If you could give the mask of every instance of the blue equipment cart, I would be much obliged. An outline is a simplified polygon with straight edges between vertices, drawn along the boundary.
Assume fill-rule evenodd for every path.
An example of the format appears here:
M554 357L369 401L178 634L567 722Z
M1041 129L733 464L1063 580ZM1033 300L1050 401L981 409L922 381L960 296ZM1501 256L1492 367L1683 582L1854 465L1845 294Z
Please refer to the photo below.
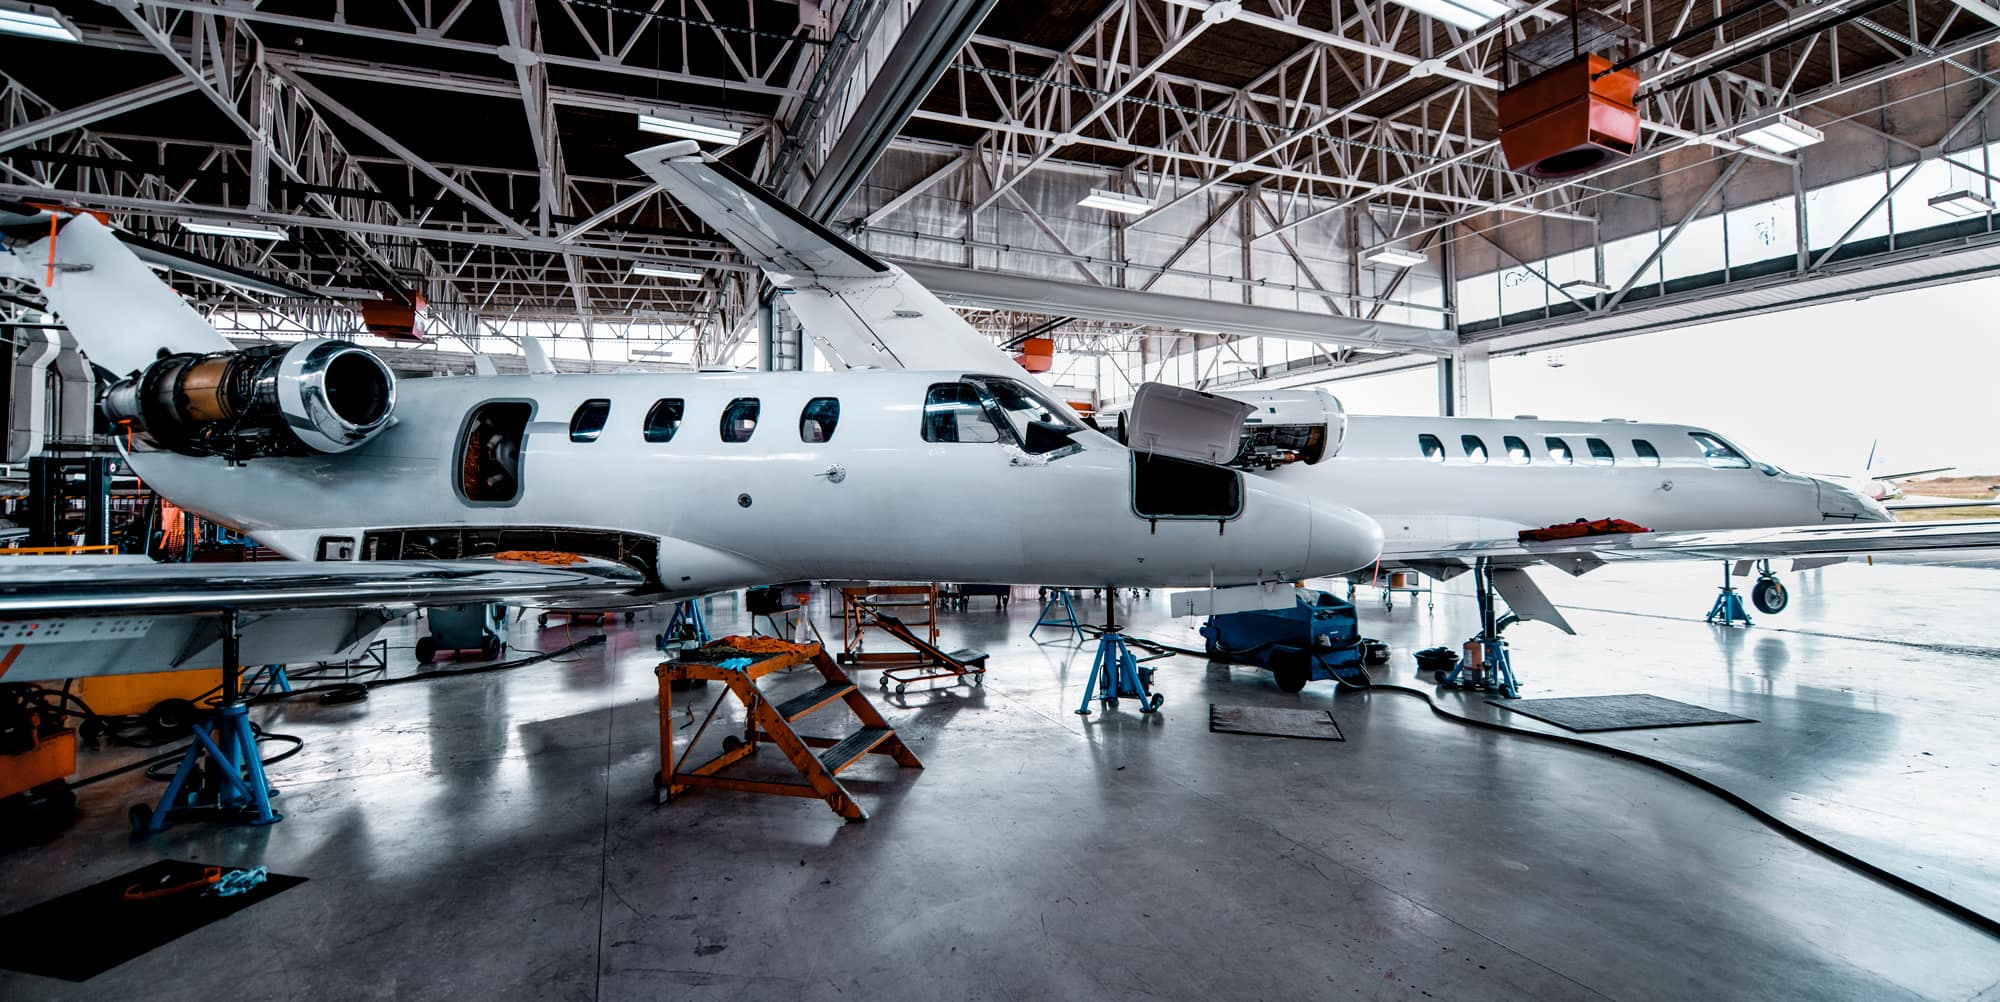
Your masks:
M426 613L430 634L417 640L416 655L420 663L431 663L440 652L477 651L481 657L490 660L497 659L506 645L508 629L505 606L495 603L428 607Z
M1309 680L1330 679L1366 684L1355 606L1331 593L1302 591L1295 606L1289 609L1255 610L1211 616L1201 628L1209 657L1257 665L1273 672L1279 690L1298 693Z

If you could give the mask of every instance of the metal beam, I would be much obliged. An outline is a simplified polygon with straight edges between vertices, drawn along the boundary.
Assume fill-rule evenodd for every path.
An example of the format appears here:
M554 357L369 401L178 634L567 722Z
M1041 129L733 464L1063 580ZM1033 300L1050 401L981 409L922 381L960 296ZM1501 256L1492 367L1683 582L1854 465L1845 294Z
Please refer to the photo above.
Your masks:
M212 81L212 75L197 74L194 78L178 74L173 77L50 115L0 134L0 151L5 151L44 139L190 92Z

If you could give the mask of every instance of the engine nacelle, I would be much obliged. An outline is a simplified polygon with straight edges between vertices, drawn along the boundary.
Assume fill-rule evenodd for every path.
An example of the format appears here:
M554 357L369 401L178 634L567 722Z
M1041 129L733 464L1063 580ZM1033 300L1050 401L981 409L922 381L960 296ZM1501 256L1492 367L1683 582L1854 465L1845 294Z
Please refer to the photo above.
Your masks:
M169 355L110 388L101 405L112 423L131 430L156 447L191 456L222 456L232 460L345 452L370 440L391 422L396 380L384 362L368 350L337 340L309 340L290 345L276 344L220 353Z
M1302 390L1281 390L1227 394L1256 406L1256 410L1246 419L1241 448L1231 464L1252 469L1269 469L1295 462L1313 465L1337 454L1343 442L1347 424L1345 412L1337 398L1322 388Z

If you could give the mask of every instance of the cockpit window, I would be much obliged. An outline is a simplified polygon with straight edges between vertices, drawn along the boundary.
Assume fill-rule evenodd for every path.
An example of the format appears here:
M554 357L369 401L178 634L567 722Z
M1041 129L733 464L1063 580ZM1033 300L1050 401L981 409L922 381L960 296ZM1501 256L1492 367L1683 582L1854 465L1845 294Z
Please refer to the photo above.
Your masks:
M1615 454L1610 446L1604 440L1597 438L1587 438L1586 443L1594 463L1598 465L1606 466L1613 465L1616 461Z
M1000 441L1000 432L988 415L976 387L964 382L934 384L929 388L924 407L922 433L923 441L937 443L992 443Z
M801 440L808 443L821 443L830 441L838 422L839 414L839 400L831 397L818 397L808 402L801 414L800 425Z
M1572 452L1565 440L1559 437L1547 436L1545 442L1551 461L1559 465L1571 465L1574 461Z
M1714 435L1704 432L1690 432L1690 437L1696 441L1709 465L1714 468L1723 469L1749 468L1751 464L1744 455Z
M1036 388L1016 380L993 376L970 376L966 381L986 391L1013 433L1016 440L1026 452L1039 455L1077 448L1071 436L1084 427L1068 406L1050 399Z
M1461 435L1461 441L1462 447L1467 458L1470 462L1477 464L1483 464L1487 462L1488 456L1487 448L1480 437L1472 435Z
M569 436L572 442L593 442L598 438L607 422L611 404L608 399L597 398L584 401L574 412L569 425Z
M1510 462L1516 465L1525 465L1531 463L1531 456L1529 449L1524 440L1516 436L1509 435L1504 437L1503 443Z
M1431 462L1440 463L1445 461L1445 450L1440 439L1436 436L1431 434L1419 434L1419 441L1420 448L1425 458Z

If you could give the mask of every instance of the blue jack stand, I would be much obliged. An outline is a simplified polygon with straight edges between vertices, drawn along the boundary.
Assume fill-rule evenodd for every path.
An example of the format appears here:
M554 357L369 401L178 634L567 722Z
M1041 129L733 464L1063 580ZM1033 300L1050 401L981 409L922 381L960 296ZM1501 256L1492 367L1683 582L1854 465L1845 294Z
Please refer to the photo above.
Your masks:
M1729 562L1725 561L1723 565L1723 584L1720 589L1720 593L1706 618L1707 623L1729 626L1739 623L1744 626L1751 626L1752 622L1743 605L1740 595L1731 583Z
M190 745L157 807L137 803L128 813L136 835L158 834L181 814L197 814L255 825L269 825L283 818L271 810L271 798L277 792L269 787L248 713L249 704L240 691L240 637L235 609L223 613L223 682L220 703L202 712L192 731Z
M1497 693L1507 699L1519 698L1518 682L1512 670L1506 642L1500 637L1505 628L1517 620L1513 614L1498 615L1489 558L1478 558L1473 569L1475 594L1481 623L1480 633L1468 642L1468 646L1477 645L1479 656L1476 665L1461 657L1451 669L1436 679L1438 685Z
M1045 626L1062 628L1073 633L1073 639L1084 640L1085 636L1067 589L1053 589L1038 618L1037 623L1031 628L1030 635L1032 641L1037 630Z
M707 645L711 640L699 600L690 598L677 603L665 631L658 635L657 642L659 649L664 652Z
M291 693L293 690L284 666L280 664L263 666L245 676L243 682L245 689L257 695L265 695L275 693Z
M1115 590L1106 587L1107 609L1106 625L1099 638L1099 645L1076 714L1088 716L1092 699L1098 699L1105 710L1115 709L1121 698L1137 699L1141 713L1154 714L1164 702L1164 695L1150 690L1155 669L1142 666L1142 660L1134 656L1116 625L1115 606ZM1161 654L1144 660L1155 660L1169 655Z

